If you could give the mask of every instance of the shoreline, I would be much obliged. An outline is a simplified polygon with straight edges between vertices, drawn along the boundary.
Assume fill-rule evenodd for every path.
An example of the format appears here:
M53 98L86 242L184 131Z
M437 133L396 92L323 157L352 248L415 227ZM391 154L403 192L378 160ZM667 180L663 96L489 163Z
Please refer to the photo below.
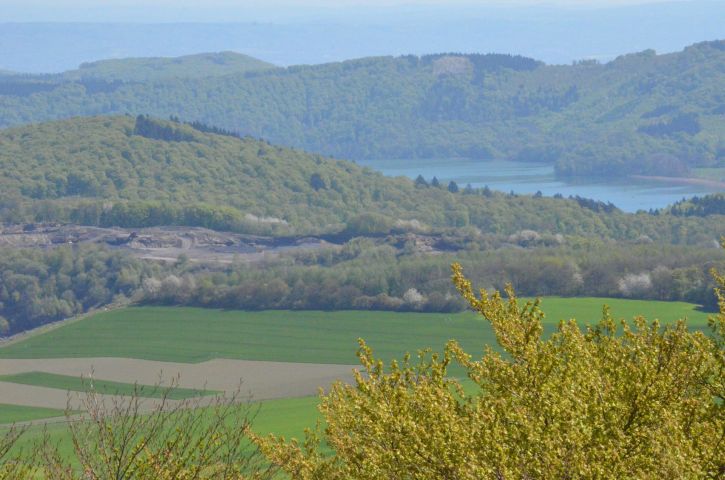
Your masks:
M629 178L640 180L648 180L653 181L673 183L685 185L698 185L723 189L725 192L725 182L716 180L712 180L695 177L676 177L660 176L638 175L630 175Z

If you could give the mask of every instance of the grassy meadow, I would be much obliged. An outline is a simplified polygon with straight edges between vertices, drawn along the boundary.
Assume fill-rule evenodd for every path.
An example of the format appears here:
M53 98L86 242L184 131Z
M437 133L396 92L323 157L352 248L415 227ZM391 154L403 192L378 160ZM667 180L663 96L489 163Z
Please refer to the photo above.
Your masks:
M380 357L387 360L427 347L439 349L450 339L456 339L471 353L482 352L482 345L495 345L495 339L488 323L471 312L448 314L383 312L377 311L269 311L251 312L172 307L135 307L98 314L0 348L0 358L122 357L151 360L193 363L217 358L335 364L356 364L357 338L364 338ZM582 325L595 322L600 318L603 304L610 305L614 318L630 318L639 314L668 323L687 316L691 328L706 328L707 314L697 310L695 305L686 303L594 298L570 298L546 297L542 303L547 331L551 333L560 320L576 318Z
M169 307L135 307L101 313L19 341L0 348L0 358L120 357L177 362L199 362L215 358L343 364L356 364L357 338L364 338L381 358L389 360L424 347L439 349L451 338L458 339L469 352L481 352L483 345L496 343L489 324L473 313L435 314L358 311L323 312L315 311L273 311L251 312ZM692 328L706 329L707 314L697 310L695 304L596 298L568 298L548 297L543 300L547 332L551 332L561 319L576 318L583 324L595 321L600 317L603 303L610 305L614 318L630 318L638 314L668 322L687 316ZM0 380L77 391L84 389L81 378L36 372L5 377ZM61 411L0 405L0 424L60 415ZM134 385L96 379L95 386L99 391L131 393ZM174 398L186 398L199 394L195 389L181 389L174 393ZM296 417L296 413L281 417L286 424ZM259 418L269 422L274 415ZM154 396L150 389L144 394Z
M0 425L56 417L60 417L64 415L64 411L57 409L43 408L4 404L0 404Z

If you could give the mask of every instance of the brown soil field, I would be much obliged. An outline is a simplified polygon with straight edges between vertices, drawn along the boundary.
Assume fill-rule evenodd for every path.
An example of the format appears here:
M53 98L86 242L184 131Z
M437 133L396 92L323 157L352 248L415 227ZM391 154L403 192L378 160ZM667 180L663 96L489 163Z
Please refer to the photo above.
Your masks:
M69 407L72 410L79 410L82 403L80 395L84 394L77 392L69 392L58 389L2 382L0 382L0 403L11 405L20 405L24 406L64 410ZM159 400L150 398L144 398L140 400L142 409L148 409L158 404ZM114 396L110 395L98 395L100 401L108 405L114 400ZM177 401L167 401L168 404L172 404Z
M217 359L198 364L190 364L141 360L122 358L68 358L64 359L0 359L0 376L34 371L81 377L92 373L95 379L147 385L166 384L178 378L178 387L214 390L230 393L238 392L244 397L249 396L254 400L258 400L315 395L320 387L325 388L336 380L351 381L354 366L321 364L252 361ZM68 393L62 390L0 382L0 403L64 409L68 403Z

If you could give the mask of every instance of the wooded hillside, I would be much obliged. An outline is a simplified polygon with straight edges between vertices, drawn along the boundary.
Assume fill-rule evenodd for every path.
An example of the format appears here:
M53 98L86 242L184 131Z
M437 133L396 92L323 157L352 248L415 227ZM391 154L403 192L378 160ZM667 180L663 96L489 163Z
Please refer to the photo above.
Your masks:
M634 239L644 236L656 241L683 243L712 242L725 232L725 222L713 222L703 218L645 214L629 215L592 201L519 196L469 188L451 189L418 183L406 178L389 178L356 164L271 145L264 141L205 132L178 122L120 116L114 117L80 118L0 131L0 219L7 222L64 221L87 225L138 227L160 225L187 225L242 232L280 235L301 234L344 233L351 235L379 235L392 231L425 231L429 229L475 227L486 233L511 234L527 228L543 233L594 236L601 238Z
M159 72L146 75L136 60L98 63L88 71L111 71L96 78L72 78L79 73L56 77L33 76L27 77L7 76L0 79L0 127L81 115L116 114L150 114L165 118L172 115L263 138L276 143L345 158L491 157L555 163L559 175L685 174L691 166L725 166L725 82L725 40L695 44L678 53L657 55L652 50L623 56L605 65L587 61L568 66L546 65L532 59L507 55L469 55L451 54L369 58L329 64L250 71L220 76L215 69L203 78L204 69L167 78L185 64L166 61Z

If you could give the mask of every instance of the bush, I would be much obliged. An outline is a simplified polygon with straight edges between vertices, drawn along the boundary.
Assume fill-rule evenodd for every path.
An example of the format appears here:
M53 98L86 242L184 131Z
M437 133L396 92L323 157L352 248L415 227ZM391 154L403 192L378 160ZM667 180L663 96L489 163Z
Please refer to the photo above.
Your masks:
M362 339L358 355L364 372L356 372L355 385L335 384L319 407L325 418L326 429L308 432L304 445L273 437L253 437L269 458L297 480L404 478L425 480L433 478L467 479L480 478L515 479L584 478L722 478L725 474L725 451L720 443L725 426L724 356L725 336L725 277L717 276L720 314L711 320L712 336L688 331L684 321L664 328L656 321L649 324L642 318L616 323L605 309L601 322L584 330L573 320L561 323L549 340L542 339L544 315L536 301L521 305L509 287L507 301L498 293L477 295L457 264L453 266L453 283L471 308L491 324L504 354L488 349L481 360L474 360L453 340L447 345L443 356L421 352L417 363L408 357L385 368ZM477 388L475 392L465 392L461 383L447 374L453 361L463 367ZM328 456L321 441L334 452Z
M351 218L347 223L346 233L353 235L376 235L389 233L395 224L392 219L383 215L374 213L362 213Z

